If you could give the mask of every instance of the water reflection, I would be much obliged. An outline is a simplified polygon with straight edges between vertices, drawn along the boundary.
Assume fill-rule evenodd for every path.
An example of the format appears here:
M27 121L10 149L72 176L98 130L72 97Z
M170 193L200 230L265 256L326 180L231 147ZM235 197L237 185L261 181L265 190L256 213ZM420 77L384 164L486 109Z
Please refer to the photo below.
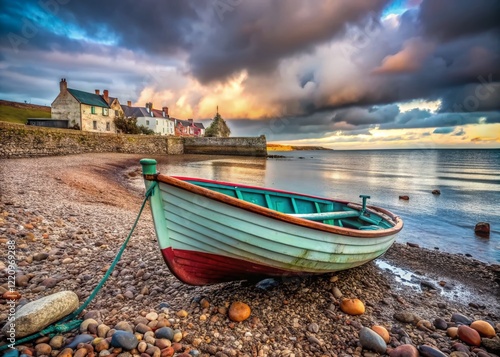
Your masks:
M173 156L162 158L158 161L158 168L160 172L170 175L177 176L196 177L215 180L242 183L252 185L263 186L265 181L267 158L206 156L198 155L182 155L180 156Z
M212 179L222 181L229 181L238 183L242 183L259 186L263 186L265 181L266 173L266 164L267 160L264 158L253 159L241 160L242 159L228 160L224 159L220 160L212 160L208 162L212 171L211 176Z

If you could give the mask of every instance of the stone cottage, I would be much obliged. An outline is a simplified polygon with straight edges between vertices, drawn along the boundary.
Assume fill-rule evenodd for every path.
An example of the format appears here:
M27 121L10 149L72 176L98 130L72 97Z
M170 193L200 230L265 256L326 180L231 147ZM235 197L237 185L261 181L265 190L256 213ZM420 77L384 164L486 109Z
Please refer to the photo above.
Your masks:
M66 78L60 80L60 92L51 105L51 119L68 120L68 127L78 127L83 131L116 133L117 131L114 122L116 116L124 115L122 108L117 98L109 97L109 90L103 90L103 95L100 94L100 90L96 89L94 94L74 89L68 88Z

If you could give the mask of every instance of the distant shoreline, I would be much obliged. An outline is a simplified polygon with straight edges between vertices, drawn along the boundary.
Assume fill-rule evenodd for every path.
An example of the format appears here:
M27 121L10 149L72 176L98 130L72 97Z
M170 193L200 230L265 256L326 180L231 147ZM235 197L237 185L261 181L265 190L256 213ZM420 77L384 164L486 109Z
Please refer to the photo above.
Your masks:
M304 151L308 150L312 151L317 150L328 150L333 151L333 149L323 147L319 146L295 146L289 145L271 144L267 144L267 151Z

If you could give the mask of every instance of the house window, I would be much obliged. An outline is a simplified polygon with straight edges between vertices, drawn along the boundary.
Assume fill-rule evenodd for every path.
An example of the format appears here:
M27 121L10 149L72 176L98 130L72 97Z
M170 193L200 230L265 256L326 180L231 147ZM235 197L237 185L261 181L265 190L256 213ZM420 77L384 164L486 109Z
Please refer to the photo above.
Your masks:
M97 130L97 121L93 121L93 130Z
M91 114L96 114L96 110L95 106L91 106Z
M149 120L146 120L146 125L149 126Z
M103 116L108 116L109 114L109 109L107 108L102 108L102 112Z
M106 131L110 131L110 122L106 122Z

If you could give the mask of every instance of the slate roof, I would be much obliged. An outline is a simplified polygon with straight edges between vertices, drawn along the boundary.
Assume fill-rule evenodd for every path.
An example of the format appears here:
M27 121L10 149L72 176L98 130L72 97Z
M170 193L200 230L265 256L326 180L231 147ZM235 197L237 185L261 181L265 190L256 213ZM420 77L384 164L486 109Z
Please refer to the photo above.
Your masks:
M76 98L80 103L89 105L93 106L97 106L106 108L110 108L107 102L99 95L78 90L67 88L68 92Z
M182 126L187 127L191 126L191 124L188 120L184 120L178 119L172 118L177 121L177 122L182 124Z
M194 123L194 126L200 129L205 129L204 125L202 124L204 123Z
M125 117L137 117L135 118L144 117L152 117L150 113L148 113L147 109L143 107L130 107L127 105L121 105L122 108L125 114Z

